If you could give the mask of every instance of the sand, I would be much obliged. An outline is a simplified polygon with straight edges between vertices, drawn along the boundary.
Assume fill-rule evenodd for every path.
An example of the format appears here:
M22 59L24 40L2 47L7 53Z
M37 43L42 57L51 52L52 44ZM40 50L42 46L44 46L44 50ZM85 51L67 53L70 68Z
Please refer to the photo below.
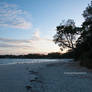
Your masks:
M53 62L47 63L45 61L45 63L21 64L16 64L4 65L0 65L0 92L92 92L92 70L89 70L83 67L81 67L75 62L55 62L57 63Z

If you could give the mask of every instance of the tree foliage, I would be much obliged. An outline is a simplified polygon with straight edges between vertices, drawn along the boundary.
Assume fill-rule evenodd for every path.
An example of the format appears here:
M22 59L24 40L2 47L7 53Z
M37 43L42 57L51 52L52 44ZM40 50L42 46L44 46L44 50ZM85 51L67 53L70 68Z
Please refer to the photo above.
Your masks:
M70 19L64 22L63 20L63 24L62 22L59 26L56 27L56 35L54 37L54 42L60 46L61 50L63 50L65 48L69 48L74 49L76 46L76 41L80 33L80 28L75 26L75 24L74 20Z
M90 5L88 5L88 7L84 10L83 14L83 18L84 16L85 20L82 25L82 31L81 35L77 41L77 45L75 46L79 47L77 46L82 46L82 48L84 44L85 50L87 49L88 51L87 47L88 48L90 49L92 45L92 1Z
M87 8L84 10L83 15L83 16L85 20L82 25L82 30L81 35L77 41L76 48L75 52L77 53L75 54L77 59L81 59L81 64L88 67L88 68L91 67L92 69L92 1L91 4L89 4Z

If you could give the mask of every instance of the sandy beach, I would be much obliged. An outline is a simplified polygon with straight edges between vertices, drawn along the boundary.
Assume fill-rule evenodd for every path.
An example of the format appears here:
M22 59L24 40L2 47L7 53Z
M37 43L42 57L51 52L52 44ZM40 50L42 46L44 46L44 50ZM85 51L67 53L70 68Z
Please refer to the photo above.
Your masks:
M70 61L72 62L54 62L46 63L48 62L43 63L39 63L25 64L16 64L4 65L0 65L0 92L92 92L92 70L89 70L83 67L81 67L77 64L79 63L74 62Z

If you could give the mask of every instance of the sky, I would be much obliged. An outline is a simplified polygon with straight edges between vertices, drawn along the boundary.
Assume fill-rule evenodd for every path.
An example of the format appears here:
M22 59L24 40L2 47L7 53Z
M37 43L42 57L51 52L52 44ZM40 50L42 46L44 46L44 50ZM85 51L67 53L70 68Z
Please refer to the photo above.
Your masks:
M45 54L53 52L60 52L60 50L58 46L53 42L53 37L55 34L56 30L56 26L58 26L61 22L61 21L65 19L65 20L70 19L74 19L76 23L76 26L81 26L81 25L84 20L84 19L82 16L82 14L85 9L90 2L92 0L0 0L0 54L23 54L36 53Z

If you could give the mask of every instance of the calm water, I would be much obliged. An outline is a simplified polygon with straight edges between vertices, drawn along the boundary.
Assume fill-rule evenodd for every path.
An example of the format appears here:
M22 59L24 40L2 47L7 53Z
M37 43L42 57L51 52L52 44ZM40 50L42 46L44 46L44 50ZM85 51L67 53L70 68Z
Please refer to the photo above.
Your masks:
M36 63L49 62L67 62L73 60L71 59L0 59L0 64L14 64L27 63Z

